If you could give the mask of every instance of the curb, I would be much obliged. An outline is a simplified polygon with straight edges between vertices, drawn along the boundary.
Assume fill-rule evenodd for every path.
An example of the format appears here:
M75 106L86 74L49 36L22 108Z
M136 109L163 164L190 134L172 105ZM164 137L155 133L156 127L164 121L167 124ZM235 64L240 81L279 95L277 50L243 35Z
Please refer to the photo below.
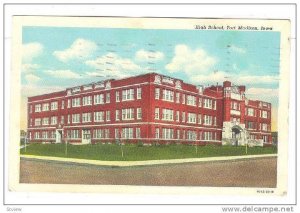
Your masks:
M238 156L225 156L219 157L197 158L176 159L166 160L159 160L137 161L104 161L94 160L78 159L72 158L50 157L46 156L26 155L20 155L20 158L30 159L34 159L50 161L55 161L69 163L82 164L86 164L100 166L122 167L143 166L159 165L170 164L195 163L193 162L211 162L228 161L252 159L262 158L277 157L277 154L265 154L264 155L260 155Z

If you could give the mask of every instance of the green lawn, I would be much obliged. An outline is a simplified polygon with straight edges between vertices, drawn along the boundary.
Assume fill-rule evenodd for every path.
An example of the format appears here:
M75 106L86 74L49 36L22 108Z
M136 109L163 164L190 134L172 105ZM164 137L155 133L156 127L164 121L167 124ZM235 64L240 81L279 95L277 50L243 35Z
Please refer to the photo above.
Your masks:
M209 146L198 146L196 151L196 146L180 145L156 146L145 147L147 146L140 147L136 145L124 145L123 147L124 157L122 157L121 146L113 144L80 145L68 145L67 149L68 151L66 156L65 151L65 144L31 144L26 149L26 153L24 148L19 152L22 154L46 156L64 157L73 158L98 160L119 161L123 160L126 161L155 160L169 159L196 158L222 156L230 156L245 155L245 147L219 146L207 145ZM270 154L278 152L274 147L254 147L252 148L248 148L248 155L263 154Z

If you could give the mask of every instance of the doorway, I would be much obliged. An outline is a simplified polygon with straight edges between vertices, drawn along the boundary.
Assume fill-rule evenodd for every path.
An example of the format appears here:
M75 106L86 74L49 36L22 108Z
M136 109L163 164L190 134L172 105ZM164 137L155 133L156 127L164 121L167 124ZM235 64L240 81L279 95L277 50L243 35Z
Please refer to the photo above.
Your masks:
M55 143L61 143L62 141L62 130L56 130L56 132L55 136L56 140Z
M89 129L83 129L82 132L82 143L85 144L90 144L91 142L91 134Z

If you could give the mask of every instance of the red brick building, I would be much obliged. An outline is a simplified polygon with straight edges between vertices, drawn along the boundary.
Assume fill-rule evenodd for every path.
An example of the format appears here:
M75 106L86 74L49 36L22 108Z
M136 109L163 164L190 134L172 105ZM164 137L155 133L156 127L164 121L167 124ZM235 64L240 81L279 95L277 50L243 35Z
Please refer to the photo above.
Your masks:
M223 85L206 87L189 84L177 79L155 73L141 75L117 80L112 79L71 88L58 92L36 96L28 98L28 137L30 142L46 142L59 143L67 141L69 143L114 143L119 141L127 143L167 143L220 144L234 144L239 145L250 144L255 145L271 144L271 104L266 102L249 100L245 98L245 86L235 86L226 80Z

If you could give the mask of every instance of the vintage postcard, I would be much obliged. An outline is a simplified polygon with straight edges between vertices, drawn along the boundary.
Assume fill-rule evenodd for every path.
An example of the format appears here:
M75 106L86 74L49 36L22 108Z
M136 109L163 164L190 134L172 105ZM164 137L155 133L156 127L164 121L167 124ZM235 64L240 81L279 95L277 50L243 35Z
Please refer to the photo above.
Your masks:
M284 196L287 192L287 162L289 79L290 20L205 19L191 18L66 17L15 16L13 22L12 93L16 95L11 109L10 174L9 179L11 191L92 192L141 192L140 187L145 186L143 193L220 194L247 194Z

